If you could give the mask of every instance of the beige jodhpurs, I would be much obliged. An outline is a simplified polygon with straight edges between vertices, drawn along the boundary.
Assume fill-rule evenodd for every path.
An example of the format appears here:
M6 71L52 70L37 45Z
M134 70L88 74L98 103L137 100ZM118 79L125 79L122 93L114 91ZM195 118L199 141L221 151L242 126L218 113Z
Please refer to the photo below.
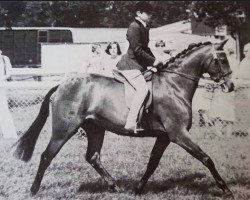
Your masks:
M125 128L136 127L137 123L137 120L140 109L147 95L149 90L146 81L143 76L139 70L122 70L123 75L124 75L133 87L135 87L136 91L136 92L131 104L129 113L128 114L126 123Z

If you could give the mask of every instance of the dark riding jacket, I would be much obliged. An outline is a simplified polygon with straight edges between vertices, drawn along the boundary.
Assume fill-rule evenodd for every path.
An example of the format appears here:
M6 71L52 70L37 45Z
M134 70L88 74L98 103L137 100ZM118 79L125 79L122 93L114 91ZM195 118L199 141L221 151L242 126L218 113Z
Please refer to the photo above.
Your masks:
M130 25L128 28L127 33L127 39L129 42L129 47L126 54L125 54L117 64L117 68L121 70L128 70L137 69L141 71L145 71L148 66L152 66L155 60L155 57L148 46L149 40L149 28L145 27L144 27L142 23L135 19Z

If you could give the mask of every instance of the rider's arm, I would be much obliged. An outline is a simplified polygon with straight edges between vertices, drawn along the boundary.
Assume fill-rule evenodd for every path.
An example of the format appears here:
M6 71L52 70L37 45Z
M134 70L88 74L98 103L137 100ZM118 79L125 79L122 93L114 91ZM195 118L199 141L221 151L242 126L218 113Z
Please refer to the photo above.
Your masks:
M139 59L146 61L148 64L148 66L152 66L155 61L155 59L153 55L151 55L143 49L141 39L142 39L141 36L140 28L139 26L135 24L131 24L128 29L127 34L127 38L133 51L134 51L134 55Z

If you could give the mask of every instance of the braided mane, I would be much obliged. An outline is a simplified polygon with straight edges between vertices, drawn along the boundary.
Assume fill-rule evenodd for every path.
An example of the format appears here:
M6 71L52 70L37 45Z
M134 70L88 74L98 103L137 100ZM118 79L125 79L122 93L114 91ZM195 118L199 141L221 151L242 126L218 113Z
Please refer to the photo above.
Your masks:
M201 43L191 43L188 47L188 48L183 50L183 51L179 53L174 57L173 57L164 65L167 66L172 63L177 59L181 57L183 57L189 52L194 49L194 48L199 47L203 45L205 46L206 45L213 44L210 42L203 42L205 43L199 42Z

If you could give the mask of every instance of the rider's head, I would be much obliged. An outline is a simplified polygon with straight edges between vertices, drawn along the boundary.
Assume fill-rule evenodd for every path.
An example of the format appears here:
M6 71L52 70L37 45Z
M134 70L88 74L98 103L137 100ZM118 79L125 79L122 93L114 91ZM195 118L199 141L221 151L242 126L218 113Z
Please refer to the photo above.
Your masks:
M149 23L151 19L153 11L153 8L150 3L146 2L138 2L135 7L135 12L137 17L138 17L143 21L146 23Z

